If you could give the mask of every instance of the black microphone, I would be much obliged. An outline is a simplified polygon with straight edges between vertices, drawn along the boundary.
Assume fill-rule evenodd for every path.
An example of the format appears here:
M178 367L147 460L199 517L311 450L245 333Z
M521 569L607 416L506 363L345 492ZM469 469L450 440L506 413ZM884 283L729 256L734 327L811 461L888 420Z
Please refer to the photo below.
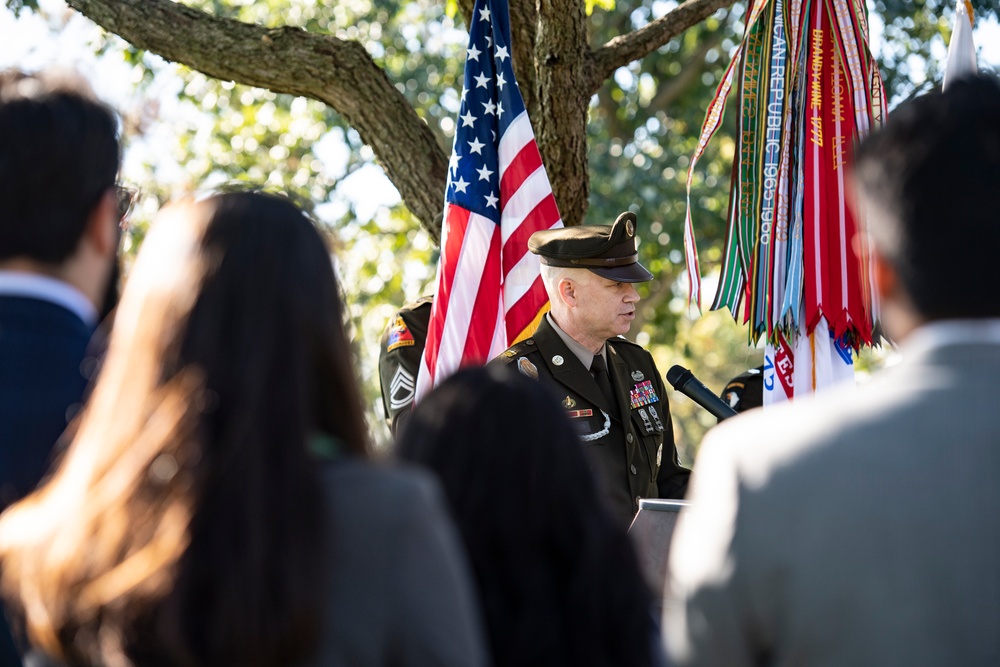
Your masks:
M679 365L673 365L666 374L666 379L676 390L681 392L708 411L720 421L737 415L738 413L710 390L693 375L691 371Z

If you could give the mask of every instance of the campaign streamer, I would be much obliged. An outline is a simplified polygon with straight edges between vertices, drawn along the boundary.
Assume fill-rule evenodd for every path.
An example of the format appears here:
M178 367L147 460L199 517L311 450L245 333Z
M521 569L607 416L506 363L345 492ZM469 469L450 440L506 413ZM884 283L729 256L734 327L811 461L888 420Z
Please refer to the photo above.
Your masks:
M817 369L851 365L850 349L878 343L877 306L866 240L854 241L862 227L847 202L846 169L857 141L882 123L886 104L884 87L868 43L868 20L864 0L757 0L751 2L744 36L713 99L688 176L689 191L695 164L721 123L721 111L735 82L738 96L737 143L733 167L726 237L720 279L711 309L727 308L748 326L750 344L766 341L771 365L780 350L783 394L792 397L795 388L808 391L825 383ZM701 285L689 205L685 233L689 277L693 286ZM810 350L809 355L785 353L800 348ZM805 382L791 383L793 363L795 378L810 378Z

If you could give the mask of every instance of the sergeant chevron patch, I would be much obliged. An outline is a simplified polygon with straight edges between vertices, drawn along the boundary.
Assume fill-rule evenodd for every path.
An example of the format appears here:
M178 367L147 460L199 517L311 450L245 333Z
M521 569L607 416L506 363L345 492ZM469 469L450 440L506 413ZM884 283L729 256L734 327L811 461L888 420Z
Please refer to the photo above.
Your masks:
M390 409L397 410L405 407L411 404L414 398L415 382L413 376L402 367L400 366L396 370L390 383Z

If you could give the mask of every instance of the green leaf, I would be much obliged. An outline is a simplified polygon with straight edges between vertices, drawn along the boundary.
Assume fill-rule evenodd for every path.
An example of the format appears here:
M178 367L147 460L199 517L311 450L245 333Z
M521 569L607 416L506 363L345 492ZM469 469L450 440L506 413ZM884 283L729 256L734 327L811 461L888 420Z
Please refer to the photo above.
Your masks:
M15 17L18 17L23 9L28 9L32 11L38 11L39 7L38 4L38 0L6 0L6 6L14 12Z
M595 8L599 8L609 12L615 10L615 0L586 0L586 13L588 16L592 15Z

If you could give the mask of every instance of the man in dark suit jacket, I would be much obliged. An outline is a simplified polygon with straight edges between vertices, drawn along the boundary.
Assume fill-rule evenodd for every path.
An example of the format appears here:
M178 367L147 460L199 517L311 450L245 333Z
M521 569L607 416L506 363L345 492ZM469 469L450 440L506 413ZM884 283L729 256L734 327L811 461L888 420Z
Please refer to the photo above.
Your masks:
M96 362L85 355L105 294L118 242L118 206L115 183L120 160L116 115L95 97L83 81L69 77L8 71L0 74L0 509L33 490L47 470L56 441L80 408L87 382ZM0 634L0 665L20 665L5 628Z
M1000 413L994 393L1000 373L1000 300L996 295L995 259L1000 252L1000 85L993 77L977 77L904 103L857 151L855 169L859 199L868 218L885 329L900 345L902 360L859 388L849 387L728 420L706 436L693 473L691 507L680 517L670 554L670 572L664 622L668 649L677 665L1000 665L1000 483Z
M663 381L650 353L622 336L629 331L639 297L633 283L648 281L653 277L636 259L636 215L626 211L611 225L592 225L536 232L529 240L529 249L541 257L541 274L552 306L533 336L510 347L492 363L507 365L550 387L578 431L595 474L606 491L610 506L624 526L628 526L638 509L639 498L683 498L689 471L680 466L674 444L671 419Z

